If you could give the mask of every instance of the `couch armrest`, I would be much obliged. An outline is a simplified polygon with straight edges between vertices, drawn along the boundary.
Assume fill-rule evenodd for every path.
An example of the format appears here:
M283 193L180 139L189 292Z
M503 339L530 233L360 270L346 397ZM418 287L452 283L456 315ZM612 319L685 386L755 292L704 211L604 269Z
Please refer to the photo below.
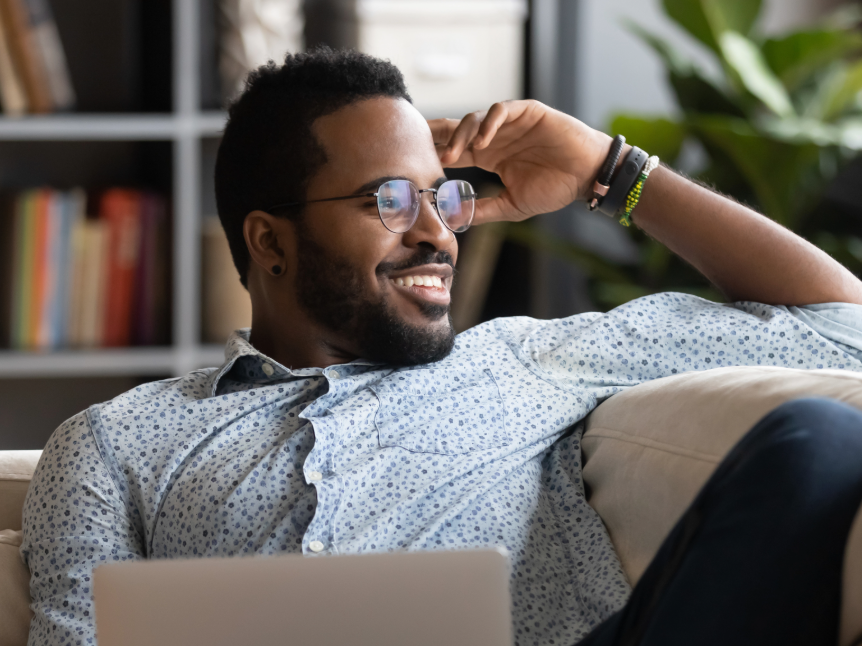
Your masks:
M831 397L862 409L862 374L833 370L804 371L779 368L739 367L687 373L645 383L615 396L600 405L587 419L583 441L584 479L590 494L589 502L601 516L609 532L626 573L634 585L673 526L682 515L723 457L754 424L778 405L795 398L811 396ZM862 521L858 517L845 561L845 591L842 618L842 643L849 643L849 635L862 633L861 605L848 606L853 599L859 605L862 597Z
M15 530L21 530L23 504L26 492L42 451L0 451L0 530L10 529Z

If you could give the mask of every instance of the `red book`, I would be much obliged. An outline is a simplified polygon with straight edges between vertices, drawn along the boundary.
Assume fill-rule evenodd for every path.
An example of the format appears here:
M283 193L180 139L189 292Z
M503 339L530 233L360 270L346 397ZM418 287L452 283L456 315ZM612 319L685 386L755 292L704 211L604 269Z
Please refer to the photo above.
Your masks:
M51 191L47 189L36 190L33 209L34 224L33 253L33 274L32 293L30 303L30 313L26 335L26 348L31 349L36 349L40 347L40 328L47 284L47 276L49 221L48 223Z
M132 326L132 311L134 299L135 276L140 253L141 195L137 191L125 189L110 189L102 196L100 216L108 226L109 246L107 263L108 277L105 304L104 333L104 345L110 347L130 346Z

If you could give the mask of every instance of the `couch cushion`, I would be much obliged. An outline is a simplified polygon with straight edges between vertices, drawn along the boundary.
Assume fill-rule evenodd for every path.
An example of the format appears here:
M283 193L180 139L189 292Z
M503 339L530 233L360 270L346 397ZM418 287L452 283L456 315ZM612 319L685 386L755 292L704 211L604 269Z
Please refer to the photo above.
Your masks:
M29 572L24 564L19 551L22 535L21 531L0 530L0 646L26 646L31 618L29 590Z
M665 538L726 453L760 419L783 402L808 395L835 398L862 409L862 375L838 370L801 371L781 368L739 367L688 373L649 382L623 392L602 403L589 417L582 445L585 461L584 478L590 493L590 503L604 520L629 579L635 584ZM862 633L862 613L848 613L848 599L862 599L862 567L851 568L853 563L862 563L862 515L856 522L846 560L845 600L842 634Z
M25 496L30 481L42 452L35 449L35 451L0 451L0 530L7 529L20 530L22 521L21 515Z

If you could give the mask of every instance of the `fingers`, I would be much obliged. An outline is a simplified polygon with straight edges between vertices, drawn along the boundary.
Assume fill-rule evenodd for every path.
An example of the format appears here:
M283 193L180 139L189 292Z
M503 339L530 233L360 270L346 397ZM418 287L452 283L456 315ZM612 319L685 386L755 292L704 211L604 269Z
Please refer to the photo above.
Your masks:
M498 195L493 197L483 198L476 201L476 209L473 220L472 225L478 225L491 222L508 221L521 221L528 218L531 214L525 213L519 210L512 201L509 191L505 189Z
M439 157L444 166L459 167L473 165L472 151L485 149L492 143L499 130L507 123L516 120L528 107L529 101L506 101L493 104L488 110L470 113L460 120L448 119L437 119L428 121Z
M450 136L448 142L447 147L441 151L438 149L441 162L445 165L458 162L465 151L478 133L482 122L488 112L485 111L471 113L462 118Z

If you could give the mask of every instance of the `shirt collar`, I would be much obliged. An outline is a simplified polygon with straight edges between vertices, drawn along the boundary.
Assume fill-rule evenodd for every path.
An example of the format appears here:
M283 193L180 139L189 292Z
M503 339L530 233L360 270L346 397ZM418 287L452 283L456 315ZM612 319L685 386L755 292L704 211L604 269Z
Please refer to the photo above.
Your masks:
M316 377L324 374L324 369L315 367L298 369L290 369L257 350L250 342L251 328L242 328L234 331L229 337L225 347L225 361L211 377L209 389L211 396L215 396L221 379L229 373L239 381L264 384L298 378ZM363 359L357 359L342 366L349 367L352 372L363 372L370 367L383 367L383 364ZM238 363L242 366L243 370L234 370Z

